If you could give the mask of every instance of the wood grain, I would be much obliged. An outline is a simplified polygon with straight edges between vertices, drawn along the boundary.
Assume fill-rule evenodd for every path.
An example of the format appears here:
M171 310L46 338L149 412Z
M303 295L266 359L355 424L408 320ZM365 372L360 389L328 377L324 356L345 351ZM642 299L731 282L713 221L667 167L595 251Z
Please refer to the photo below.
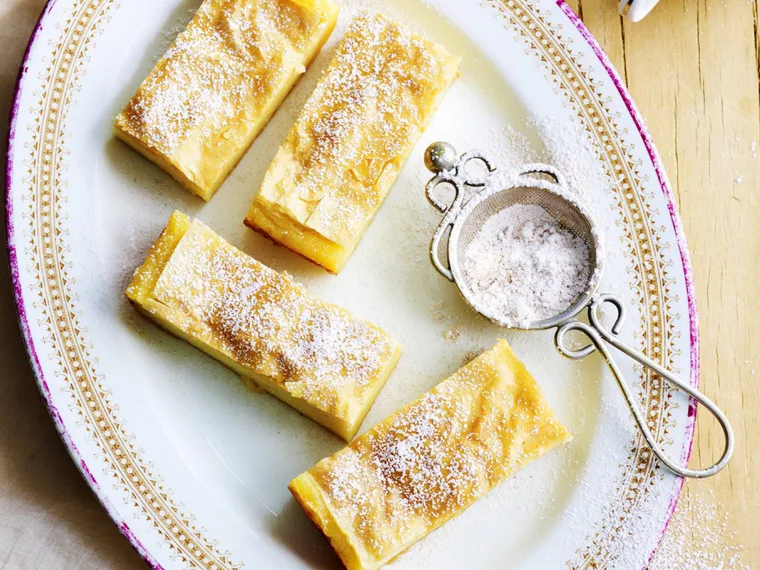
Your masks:
M664 162L676 195L688 242L697 285L701 336L701 388L721 405L732 421L738 438L735 458L726 470L710 480L687 482L686 498L715 502L728 513L729 529L736 534L731 540L744 547L743 562L750 568L760 568L760 454L754 436L760 433L760 351L754 341L760 337L760 321L757 316L760 293L760 213L758 191L760 178L760 39L758 32L759 0L663 0L645 20L633 25L617 16L617 0L576 0L570 3L602 45L625 80L651 131ZM700 413L691 466L710 465L722 451L722 433L708 413ZM694 520L694 548L698 548L703 521ZM698 519L698 510L687 515Z

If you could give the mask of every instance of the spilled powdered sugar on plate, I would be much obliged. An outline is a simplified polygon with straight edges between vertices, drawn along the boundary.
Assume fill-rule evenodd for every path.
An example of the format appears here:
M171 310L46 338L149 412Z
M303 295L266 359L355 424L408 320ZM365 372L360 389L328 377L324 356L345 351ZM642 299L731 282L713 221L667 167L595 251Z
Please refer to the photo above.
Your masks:
M197 11L197 6L185 10L178 16L171 26L165 29L161 34L161 38L152 56L152 63L155 65L162 58L172 45L179 35L187 26Z
M731 521L722 505L716 502L713 491L695 493L687 489L683 492L677 508L661 544L652 560L648 570L750 570L750 566L744 563L742 553L743 547L736 544L736 536L731 530Z

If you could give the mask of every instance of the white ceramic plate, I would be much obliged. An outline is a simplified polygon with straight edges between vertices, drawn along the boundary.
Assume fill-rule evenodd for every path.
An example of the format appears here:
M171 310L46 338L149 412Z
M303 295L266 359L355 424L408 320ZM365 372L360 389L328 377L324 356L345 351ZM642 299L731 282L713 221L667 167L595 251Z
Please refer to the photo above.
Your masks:
M472 352L490 347L498 335L506 336L539 380L558 415L576 435L574 442L531 465L465 513L395 560L393 568L641 568L646 565L674 508L682 482L658 468L637 434L621 396L596 355L581 363L563 360L552 347L552 332L508 334L473 315L427 260L427 247L438 217L424 199L423 149L432 141L445 138L463 151L476 146L495 154L502 169L539 156L561 168L600 221L606 235L608 254L603 288L622 295L632 314L622 337L696 384L698 344L692 280L686 249L671 193L646 129L615 72L585 28L562 2L517 0L390 0L373 4L463 55L462 72L349 266L337 279L243 227L242 218L274 153L333 51L327 48L213 200L205 205L111 136L111 122L196 6L199 0L59 0L48 4L34 33L19 80L10 138L8 169L8 243L21 325L41 390L72 456L123 533L151 566L166 568L338 568L337 559L291 498L286 488L290 479L343 445L338 439L269 396L247 392L232 372L137 316L122 295L131 275L175 207L199 218L247 252L278 269L287 270L317 293L384 327L405 344L405 356L365 422L365 430L455 371ZM693 406L640 369L625 365L659 440L673 457L687 459L693 435ZM350 14L372 1L349 0L330 45L341 37Z

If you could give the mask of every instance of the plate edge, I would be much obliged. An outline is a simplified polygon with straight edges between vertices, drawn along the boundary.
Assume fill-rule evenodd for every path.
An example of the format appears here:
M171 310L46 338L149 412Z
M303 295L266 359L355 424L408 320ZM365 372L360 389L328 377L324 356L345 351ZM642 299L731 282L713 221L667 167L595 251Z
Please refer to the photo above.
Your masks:
M18 324L31 368L48 412L65 447L74 463L93 494L118 530L147 565L154 570L164 570L138 538L115 507L106 496L97 480L83 459L52 399L50 388L46 382L32 337L23 297L21 291L17 250L14 240L15 230L12 216L14 209L11 188L13 169L13 149L21 96L32 50L39 39L39 33L46 24L46 20L55 6L58 0L47 0L35 24L27 44L16 79L10 106L6 144L5 176L6 186L4 201L6 216L5 240L11 284Z

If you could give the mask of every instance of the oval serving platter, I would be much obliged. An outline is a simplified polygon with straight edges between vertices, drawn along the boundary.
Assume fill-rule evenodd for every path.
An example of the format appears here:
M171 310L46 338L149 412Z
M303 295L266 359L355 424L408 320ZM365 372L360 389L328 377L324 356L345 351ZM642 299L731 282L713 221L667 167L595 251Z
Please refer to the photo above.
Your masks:
M438 276L427 257L429 239L439 220L424 199L423 151L432 140L449 140L462 152L476 147L493 154L501 170L538 157L560 168L603 226L608 254L603 287L623 297L632 313L621 338L697 385L698 339L692 277L682 231L662 165L629 95L594 39L562 0L344 0L340 23L325 49L213 200L205 205L111 136L111 121L194 11L199 0L60 0L48 3L33 34L19 78L9 140L6 199L9 253L21 328L44 399L72 457L119 528L150 565L157 568L338 568L340 563L286 491L289 480L343 445L338 439L269 396L248 392L232 372L136 315L123 296L126 284L174 208L199 218L244 251L279 270L286 270L318 295L384 327L405 345L405 355L362 427L368 428L436 384L501 336L507 338L541 384L557 414L576 436L573 442L541 459L393 562L390 568L646 568L675 507L683 481L660 469L637 433L617 387L596 356L583 363L566 361L553 349L551 333L508 333L471 314L449 282ZM379 9L463 55L461 72L360 247L340 277L332 277L242 226L242 219L277 148L327 62L351 15L361 8ZM674 457L687 461L694 430L694 406L641 369L626 368L660 444Z

